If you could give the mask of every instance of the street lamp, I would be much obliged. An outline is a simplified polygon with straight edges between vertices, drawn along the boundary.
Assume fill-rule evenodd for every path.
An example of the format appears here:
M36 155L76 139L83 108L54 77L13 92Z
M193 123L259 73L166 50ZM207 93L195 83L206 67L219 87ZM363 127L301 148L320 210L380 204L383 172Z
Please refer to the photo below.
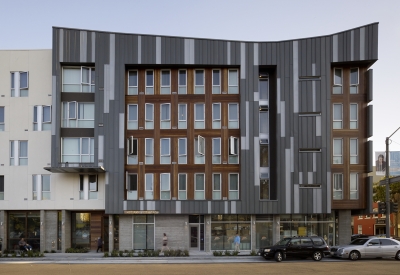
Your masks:
M386 225L386 237L389 238L390 238L390 197L389 174L389 143L390 137L394 135L400 128L400 127L388 137L386 139L386 165L385 169L386 185L386 217L385 221Z

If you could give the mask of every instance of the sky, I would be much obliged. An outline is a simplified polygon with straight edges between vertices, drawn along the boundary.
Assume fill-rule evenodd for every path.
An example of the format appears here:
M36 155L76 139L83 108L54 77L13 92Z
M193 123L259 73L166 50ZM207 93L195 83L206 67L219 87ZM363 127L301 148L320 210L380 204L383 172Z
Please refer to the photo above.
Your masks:
M374 117L374 151L386 151L385 140L400 127L400 116L397 112L400 108L400 73L399 69L400 59L400 0L246 0L111 0L70 0L66 1L54 0L0 0L0 50L11 49L52 49L52 26L126 33L147 34L246 41L277 41L333 34L379 21L378 61L371 67L374 71L374 96L372 101ZM400 130L391 137L390 151L400 151Z

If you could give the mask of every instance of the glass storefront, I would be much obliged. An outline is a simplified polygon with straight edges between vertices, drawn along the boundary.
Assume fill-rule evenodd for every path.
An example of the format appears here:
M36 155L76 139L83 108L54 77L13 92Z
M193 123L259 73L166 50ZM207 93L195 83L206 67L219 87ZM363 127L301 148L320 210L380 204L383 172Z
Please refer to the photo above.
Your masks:
M18 243L22 237L27 243L32 246L33 250L40 250L40 211L30 211L28 212L10 212L8 216L8 249L13 249L11 250L19 249Z
M133 250L154 250L154 215L133 215Z
M233 250L234 246L233 241L236 234L240 234L239 235L241 239L240 248L242 250L251 250L251 215L211 215L211 250Z
M113 221L114 227L114 250L119 250L119 215L114 215L113 217L114 223Z
M91 248L91 244L90 242L91 238L90 233L90 222L91 214L89 213L72 213L72 247L75 248L81 248L86 247L89 249Z
M269 246L273 244L273 216L271 215L257 215L256 218L255 234L256 244L256 249L263 248L261 247Z

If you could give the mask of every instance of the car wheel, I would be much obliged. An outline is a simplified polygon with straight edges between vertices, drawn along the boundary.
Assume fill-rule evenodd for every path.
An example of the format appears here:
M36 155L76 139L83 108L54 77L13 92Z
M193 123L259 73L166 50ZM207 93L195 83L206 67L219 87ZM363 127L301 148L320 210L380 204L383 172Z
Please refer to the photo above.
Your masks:
M398 251L395 256L396 261L397 260L400 260L400 251Z
M318 261L320 261L322 258L323 257L321 252L319 251L315 251L312 256L313 260Z
M283 257L282 252L276 252L275 255L275 259L277 262L281 262L283 259Z
M349 259L354 261L359 259L360 257L360 253L357 251L351 251L349 255Z

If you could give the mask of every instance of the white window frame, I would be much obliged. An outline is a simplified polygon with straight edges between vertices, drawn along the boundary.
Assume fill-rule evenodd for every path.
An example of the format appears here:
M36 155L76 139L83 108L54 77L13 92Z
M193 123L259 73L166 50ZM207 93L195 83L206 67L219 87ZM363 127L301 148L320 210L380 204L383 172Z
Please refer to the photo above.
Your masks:
M332 93L335 94L342 94L343 92L342 88L343 82L343 69L341 68L334 68L333 71L333 88ZM337 82L336 75L336 71L340 71L340 82Z
M178 72L178 94L187 94L187 70L183 69L179 69ZM182 86L181 81L181 72L184 72L184 83Z
M213 173L212 176L213 191L212 198L214 200L221 200L222 186L222 180L221 173ZM218 182L217 183L216 178L218 178Z
M33 111L33 130L36 131L51 130L51 106L49 105L35 105ZM46 120L46 116L45 114L46 112L48 117Z
M194 176L194 199L197 200L204 200L205 198L205 174L203 173L195 173ZM203 180L199 182L197 181L198 179L201 180L201 176ZM201 189L198 187L202 187L203 188ZM201 185L202 183L202 186Z
M160 94L171 94L171 72L170 70L162 69L164 70L160 70ZM163 73L165 73L168 72L168 83L164 83Z
M61 128L94 128L95 106L94 102L83 102L71 101L69 102L62 102L62 123ZM92 107L93 112L89 112L89 111ZM83 113L82 110L80 110L83 109Z
M126 180L126 184L127 200L137 200L138 198L138 174L134 173L128 173L127 176ZM132 182L131 179L134 179L136 176L136 182Z
M5 108L4 106L0 106L0 132L3 131L5 131Z
M343 198L343 174L339 173L334 173L333 176L333 200L342 200Z
M239 174L237 173L230 173L228 174L229 178L228 180L229 188L228 199L231 200L239 200ZM232 188L232 177L235 176L237 180L237 189Z
M350 103L350 129L358 129L358 104L356 103ZM356 110L353 110L354 109Z
M358 164L359 156L359 150L358 139L356 138L350 138L350 164Z
M230 136L229 140L229 144L228 153L229 151L228 159L228 163L231 164L239 164L239 138L231 136Z
M350 94L358 94L359 77L359 69L358 67L356 68L350 68L350 74L349 78L350 88ZM357 81L354 83L352 83L352 71L355 70L356 70L357 76Z
M199 135L195 138L195 144L194 148L195 152L195 164L205 164L205 138Z
M179 138L178 141L178 164L187 164L187 138Z
M41 175L41 200L51 200L51 175ZM48 186L46 188L45 185L47 182L48 184ZM49 180L44 180L47 179Z
M260 111L259 114L259 132L260 134L264 134L268 135L269 133L269 112L267 111ZM265 116L267 117L264 117Z
M131 130L135 130L138 129L138 104L128 104L127 109L127 129ZM136 120L135 118L136 116Z
M212 128L215 129L221 129L221 103L213 103L212 106Z
M171 104L169 103L164 103L160 104L160 129L171 129Z
M187 200L187 174L183 173L179 173L178 176L178 200ZM185 188L182 188L183 187Z
M90 93L94 93L95 91L95 68L93 67L88 67L84 66L76 67L66 66L62 68L62 92L77 92ZM65 73L66 70L79 70L80 72L80 81L75 83L66 83L65 80L66 80ZM74 86L77 88L79 85L79 89L75 89L71 90L65 88L70 86ZM88 79L86 82L84 79L85 72L88 72Z
M146 103L145 106L145 129L154 129L154 104L150 103Z
M219 69L213 69L212 72L212 94L221 94L221 70ZM217 75L214 74L217 73Z
M98 176L94 174L86 174L84 175L80 175L79 188L80 191L79 195L79 199L82 200L96 200L98 199L99 185L98 180ZM92 182L91 183L91 178L96 180Z
M205 104L203 103L195 103L194 106L194 118L195 120L194 129L205 129ZM201 114L200 113L198 114L197 112L197 108L200 108L199 111Z
M358 200L359 198L359 180L358 173L350 173L350 200Z
M76 137L72 138L62 138L62 145L61 162L64 163L68 162L71 163L94 163L94 138L92 137ZM79 152L78 152L74 154L65 154L64 152L66 148L64 147L66 139L70 140L74 140L78 139L79 141ZM83 142L87 142L88 146L87 151L83 146ZM79 158L77 159L72 159L72 160L69 158ZM87 153L83 152L85 151L89 152ZM76 148L73 149L76 150Z
M154 164L154 139L152 138L145 138L145 164Z
M221 138L219 137L217 138L212 138L212 163L215 164L220 164L221 162Z
M343 164L343 139L341 138L334 138L333 141L333 164ZM339 143L340 141L340 145ZM339 149L338 147L339 145Z
M178 129L187 129L187 104L181 103L179 104L178 105Z
M239 70L237 69L229 69L228 72L228 94L238 94L239 92ZM237 75L235 76L231 75L231 73L235 73Z
M205 73L204 69L195 69L194 72L194 94L204 94L205 92ZM202 74L202 83L198 83L197 72L201 72Z
M170 200L171 198L170 178L170 173L160 173L160 200Z
M149 95L153 95L154 93L154 70L146 70L145 73L145 94ZM151 83L149 83L149 80L151 79ZM149 79L150 75L151 72L151 78Z
M334 103L336 104L333 104L333 129L343 129L343 104L338 103Z
M154 174L145 174L145 200L153 200L154 198Z
M228 106L228 129L239 129L239 104L237 103L229 103ZM236 109L236 113L234 109L232 112L231 114L231 107L232 109L234 105ZM231 117L234 115L235 115L235 117Z
M93 200L98 199L98 176L96 175L88 175L89 196L89 200ZM95 182L91 182L90 179L93 178L95 179Z
M170 138L160 138L160 164L171 164L171 151Z
M128 95L137 95L138 93L138 70L129 70L128 73ZM131 83L131 79L132 77L132 80L135 76L136 80L132 82L137 82L135 83ZM131 77L131 73L136 73L136 76L134 75Z
M134 138L132 136L127 139L127 164L129 165L133 165L138 164L138 139Z
M29 72L27 71L14 71L16 72L11 72L11 81L10 85L11 89L11 97L28 97L29 93ZM26 74L26 84L25 86L23 85L21 76L22 74Z
M27 166L28 164L28 154L29 152L28 141L20 140L11 140L10 143L10 166ZM21 148L22 146L26 146L26 152L24 152Z

